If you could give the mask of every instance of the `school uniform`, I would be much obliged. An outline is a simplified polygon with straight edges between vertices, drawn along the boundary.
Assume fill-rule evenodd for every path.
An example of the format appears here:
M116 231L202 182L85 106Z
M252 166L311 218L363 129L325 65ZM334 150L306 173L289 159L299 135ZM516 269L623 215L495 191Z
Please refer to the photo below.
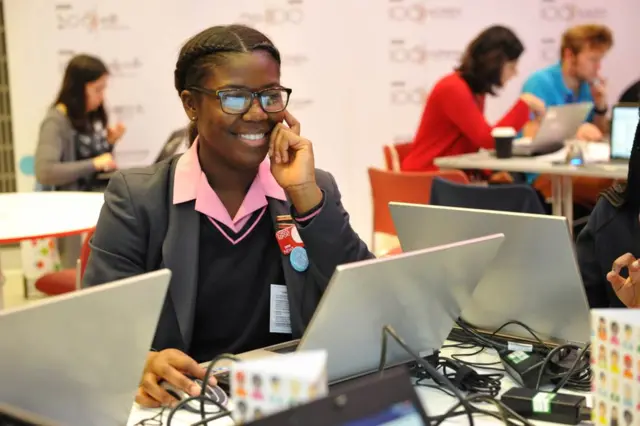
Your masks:
M166 267L173 271L168 293L160 318L152 346L156 350L174 348L184 351L199 362L205 361L222 352L238 353L302 336L337 265L374 257L349 225L349 218L340 201L341 196L333 177L327 172L316 170L316 181L323 194L322 202L303 217L293 207L271 174L268 160L264 161L235 218L231 218L215 193L210 187L198 161L197 140L185 154L143 169L120 171L113 176L105 193L105 201L91 245L92 249L83 280L84 285L91 286ZM296 263L290 254L284 254L274 234L281 228L283 217L297 229L308 258L308 265ZM274 314L270 297L277 292L288 300L290 325L270 324Z
M598 201L586 225L577 238L576 247L578 261L588 301L591 308L625 307L606 278L607 273L612 269L613 262L620 256L626 253L631 253L636 257L640 257L640 226L638 211L624 207L614 206L608 198L603 196ZM626 270L621 274L626 277Z

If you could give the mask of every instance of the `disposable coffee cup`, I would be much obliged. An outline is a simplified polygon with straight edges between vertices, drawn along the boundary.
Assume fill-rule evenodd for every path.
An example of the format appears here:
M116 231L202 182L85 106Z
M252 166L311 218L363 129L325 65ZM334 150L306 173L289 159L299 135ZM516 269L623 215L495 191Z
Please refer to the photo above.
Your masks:
M513 154L513 142L516 135L516 131L511 127L497 127L492 130L492 136L495 141L495 150L497 158L502 159L511 158Z

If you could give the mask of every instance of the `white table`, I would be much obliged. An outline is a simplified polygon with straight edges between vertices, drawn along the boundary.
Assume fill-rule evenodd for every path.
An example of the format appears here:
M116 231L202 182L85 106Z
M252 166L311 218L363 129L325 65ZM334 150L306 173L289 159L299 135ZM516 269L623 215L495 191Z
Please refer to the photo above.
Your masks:
M573 226L573 190L572 177L586 177L620 179L626 179L628 170L628 164L588 164L584 166L574 166L566 164L558 164L566 157L566 148L552 154L534 157L515 157L507 159L497 159L492 153L487 151L451 157L440 157L434 161L439 168L448 169L493 170L499 171L533 173L550 175L552 183L552 206L554 215L567 217L571 230ZM585 145L585 157L588 163L592 161L601 161L609 158L609 145L604 143L591 143Z
M433 388L417 387L418 394L429 415L440 415L444 413L457 403L457 400ZM160 411L156 409L142 409L134 404L127 426L132 426L144 419L152 417ZM182 410L173 417L172 426L187 426L200 420L200 416ZM466 358L464 361L486 363L500 361L495 351L487 350L479 354ZM502 425L503 423L493 417L474 415L474 422L478 425ZM445 421L443 425L467 425L469 420L463 415ZM505 392L512 387L516 386L515 382L506 375L502 382L501 392ZM476 352L478 349L467 350L453 349L449 348L442 351L444 356L449 356L454 353L467 353ZM233 421L227 417L208 424L219 426L234 426ZM483 408L489 411L495 411L495 407L489 404L482 404ZM165 426L169 409L165 411L163 422ZM591 396L587 394L587 404L591 407ZM541 425L550 424L545 422L533 422ZM499 364L495 368L502 368Z
M81 192L30 192L28 193L10 193L0 194L0 245L17 243L26 240L46 238L57 238L85 233L95 227L104 201L103 193ZM3 306L2 287L3 281L0 267L0 310Z

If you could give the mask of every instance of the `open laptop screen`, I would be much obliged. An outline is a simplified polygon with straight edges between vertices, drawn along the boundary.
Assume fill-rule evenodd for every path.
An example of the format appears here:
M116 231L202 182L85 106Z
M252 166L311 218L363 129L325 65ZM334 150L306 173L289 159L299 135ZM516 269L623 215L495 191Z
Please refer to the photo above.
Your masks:
M402 366L385 371L384 377L378 374L356 379L339 390L331 390L328 396L255 421L251 424L257 426L419 426L429 426L428 417L413 385L407 369Z
M611 159L618 159L629 160L635 133L639 120L639 106L637 105L616 105L613 110L612 114L611 135Z
M426 426L423 420L421 413L417 410L415 405L410 401L396 403L374 415L357 420L353 420L343 424L345 426Z

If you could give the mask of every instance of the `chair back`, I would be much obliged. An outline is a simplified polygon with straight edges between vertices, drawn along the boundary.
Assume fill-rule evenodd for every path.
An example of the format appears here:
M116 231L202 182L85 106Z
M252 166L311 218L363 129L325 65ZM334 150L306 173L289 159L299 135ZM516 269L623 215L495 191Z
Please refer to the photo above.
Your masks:
M434 205L485 210L504 211L535 214L543 214L547 213L537 192L530 186L526 184L511 184L487 186L464 185L439 178L435 178L432 185L430 204Z
M386 169L390 171L400 172L402 162L411 150L412 144L411 142L403 142L405 143L390 144L383 146L383 152L385 161Z
M465 173L457 170L445 170L430 172L405 172L401 173L373 168L368 168L373 204L373 230L374 236L373 241L375 241L375 233L383 233L396 236L396 232L389 209L389 202L403 202L419 204L428 204L431 196L431 188L434 178L439 177L462 183L468 183L469 181Z

